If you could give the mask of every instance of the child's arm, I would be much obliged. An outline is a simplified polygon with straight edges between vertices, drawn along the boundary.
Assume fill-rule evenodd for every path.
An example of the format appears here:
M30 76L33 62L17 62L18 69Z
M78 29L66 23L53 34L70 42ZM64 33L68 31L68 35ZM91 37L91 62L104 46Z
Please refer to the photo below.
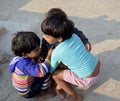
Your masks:
M43 62L44 61L48 54L48 52L50 48L54 48L54 45L49 44L43 37L42 39L42 43L41 48L40 59L41 57Z
M29 64L26 68L29 74L33 76L39 77L43 77L49 72L50 68L50 60L53 49L51 49L53 48L49 49L48 54L44 62L36 64L37 63L29 63Z
M82 31L80 31L76 28L75 27L73 33L77 34L84 44L85 46L88 50L89 52L91 50L91 46L90 42L89 42L87 37L84 35Z
M41 50L40 57L43 58L43 62L47 56L49 48L48 48L50 44L43 38L42 39Z
M28 64L25 66L23 67L25 67L24 72L25 74L30 75L36 77L43 77L47 74L50 69L50 65L46 59L43 63L41 63L37 64L32 62Z

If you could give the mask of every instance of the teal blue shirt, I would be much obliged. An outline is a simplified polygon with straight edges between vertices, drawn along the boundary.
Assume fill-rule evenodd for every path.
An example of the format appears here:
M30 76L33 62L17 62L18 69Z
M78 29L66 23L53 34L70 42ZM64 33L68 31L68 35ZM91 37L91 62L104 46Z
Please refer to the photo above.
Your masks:
M90 75L91 75L95 68L98 62L98 58L97 58L86 49L83 43L77 35L73 34L71 38L64 41L58 44L54 50L51 57L51 70L49 71L54 72L57 67L60 63L61 62L67 66L69 66L67 67L77 75L80 77L84 78L89 76Z

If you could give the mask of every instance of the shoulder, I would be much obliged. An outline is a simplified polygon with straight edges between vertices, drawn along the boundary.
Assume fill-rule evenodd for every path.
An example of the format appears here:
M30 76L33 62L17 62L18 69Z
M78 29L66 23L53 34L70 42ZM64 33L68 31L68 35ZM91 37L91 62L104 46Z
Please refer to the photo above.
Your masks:
M74 40L77 41L78 40L79 42L79 38L74 32L70 40Z
M22 58L18 61L17 65L20 66L24 66L28 65L32 63L32 59L30 58Z

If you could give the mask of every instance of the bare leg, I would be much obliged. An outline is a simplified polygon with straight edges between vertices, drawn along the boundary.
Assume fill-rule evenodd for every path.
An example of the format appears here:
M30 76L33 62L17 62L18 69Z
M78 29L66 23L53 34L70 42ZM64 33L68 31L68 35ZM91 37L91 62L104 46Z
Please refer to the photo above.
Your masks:
M61 69L59 70L60 69L56 70L54 74L53 75L53 79L54 79L56 83L59 88L60 89L62 89L70 96L68 97L60 100L63 101L82 101L82 97L70 86L70 84L65 81L64 80L63 76L64 72L64 68L62 71ZM71 99L73 100L70 100Z
M61 89L57 89L56 87L56 93L59 95L60 99L65 98L66 98L67 95L65 91Z

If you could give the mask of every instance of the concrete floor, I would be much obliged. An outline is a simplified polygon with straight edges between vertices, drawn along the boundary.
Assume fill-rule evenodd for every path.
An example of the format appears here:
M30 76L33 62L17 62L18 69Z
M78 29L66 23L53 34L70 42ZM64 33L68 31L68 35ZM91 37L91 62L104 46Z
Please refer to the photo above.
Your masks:
M21 31L25 30L29 31L33 31L35 32L41 37L40 25L44 17L44 13L48 11L49 9L54 7L58 7L64 10L68 15L70 19L74 21L76 27L78 27L89 39L92 45L92 53L93 53L101 60L102 64L102 68L101 77L98 83L93 87L89 89L84 90L80 90L75 87L75 88L78 92L84 96L84 97L83 101L120 101L120 75L119 77L120 71L120 37L120 1L118 0L64 0L10 0L0 0L0 65L1 63L0 70L0 81L1 79L0 88L1 92L0 93L0 101L40 101L40 99L34 98L27 100L19 96L15 91L13 87L12 87L10 74L8 74L8 66L10 58L12 54L10 47L10 42L13 35L11 35L17 31ZM43 101L59 101L59 97L57 95L56 97L45 100ZM4 35L1 35L3 29L2 28L6 29Z

